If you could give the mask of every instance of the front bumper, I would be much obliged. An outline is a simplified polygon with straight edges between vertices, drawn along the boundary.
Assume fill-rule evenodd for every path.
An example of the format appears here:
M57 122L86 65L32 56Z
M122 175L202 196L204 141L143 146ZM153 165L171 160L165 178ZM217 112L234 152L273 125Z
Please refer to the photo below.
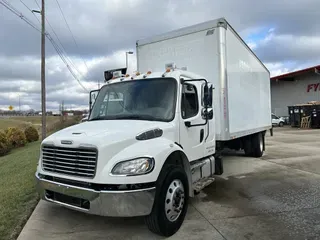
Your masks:
M48 180L41 177L36 172L36 185L41 199L72 209L96 215L118 217L123 217L144 216L150 214L153 206L155 195L155 187L136 190L114 191L97 191L92 189L81 187L71 185Z

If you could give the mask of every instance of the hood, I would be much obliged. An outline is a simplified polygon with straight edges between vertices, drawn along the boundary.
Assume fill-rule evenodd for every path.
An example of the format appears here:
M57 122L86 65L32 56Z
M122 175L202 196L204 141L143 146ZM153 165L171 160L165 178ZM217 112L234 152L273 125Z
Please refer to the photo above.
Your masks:
M99 121L90 121L82 123L66 128L55 133L46 138L44 142L50 143L49 142L59 145L62 140L72 141L74 145L87 144L98 146L102 144L108 144L108 142L116 142L128 140L134 140L137 135L142 132L156 128L161 128L164 132L164 133L173 129L173 125L171 123L151 121L131 120L103 120Z

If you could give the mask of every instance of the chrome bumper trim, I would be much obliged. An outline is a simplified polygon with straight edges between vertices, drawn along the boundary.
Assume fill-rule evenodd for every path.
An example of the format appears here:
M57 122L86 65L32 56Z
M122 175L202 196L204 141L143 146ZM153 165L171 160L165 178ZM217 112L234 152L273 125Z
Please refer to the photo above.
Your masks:
M40 178L36 172L36 187L41 199L53 203L72 209L96 215L118 217L125 217L144 216L150 214L153 206L156 191L155 187L135 190L115 191L96 191L92 189L84 188L56 182ZM90 202L90 208L88 209L51 199L46 196L46 190L74 197L84 199Z

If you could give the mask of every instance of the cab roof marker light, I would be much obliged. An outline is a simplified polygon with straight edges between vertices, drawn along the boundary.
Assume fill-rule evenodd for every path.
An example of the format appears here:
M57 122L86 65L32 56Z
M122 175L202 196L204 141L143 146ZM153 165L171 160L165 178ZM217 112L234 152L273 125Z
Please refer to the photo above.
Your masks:
M176 64L174 63L167 63L166 65L165 63L165 68L168 69L175 69L176 68Z

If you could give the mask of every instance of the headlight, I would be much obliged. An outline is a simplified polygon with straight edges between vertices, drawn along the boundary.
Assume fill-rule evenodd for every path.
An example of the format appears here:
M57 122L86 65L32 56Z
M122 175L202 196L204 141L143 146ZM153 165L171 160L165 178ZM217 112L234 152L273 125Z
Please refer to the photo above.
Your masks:
M152 171L154 167L154 158L143 157L131 160L120 162L115 165L111 172L114 175L124 175L129 176L140 175L148 173Z

